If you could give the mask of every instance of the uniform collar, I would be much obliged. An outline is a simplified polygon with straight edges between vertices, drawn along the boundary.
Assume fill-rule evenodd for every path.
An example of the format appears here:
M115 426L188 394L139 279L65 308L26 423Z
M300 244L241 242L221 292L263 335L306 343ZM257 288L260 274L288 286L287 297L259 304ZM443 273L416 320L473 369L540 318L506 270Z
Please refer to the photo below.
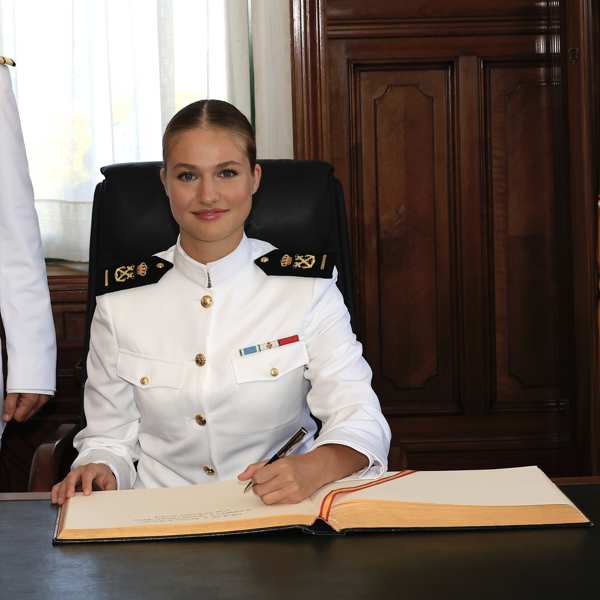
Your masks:
M179 237L176 243L173 260L175 268L189 279L205 288L214 287L223 283L251 262L251 246L245 234L235 250L219 260L205 264L199 262L190 257L181 246Z

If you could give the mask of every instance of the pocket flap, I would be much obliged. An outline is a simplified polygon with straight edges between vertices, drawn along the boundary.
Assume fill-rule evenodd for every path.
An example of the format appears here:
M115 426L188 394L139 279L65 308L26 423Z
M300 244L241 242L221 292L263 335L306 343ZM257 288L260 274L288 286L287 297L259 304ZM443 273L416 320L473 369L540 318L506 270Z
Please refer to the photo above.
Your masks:
M120 352L118 357L117 366L117 373L121 378L138 387L145 388L165 387L177 389L181 388L183 383L183 365L178 363L173 363L161 360L123 352Z
M252 381L275 381L287 373L308 363L308 354L304 343L300 341L295 343L264 351L242 357L238 356L234 357L233 362L236 380L239 384Z

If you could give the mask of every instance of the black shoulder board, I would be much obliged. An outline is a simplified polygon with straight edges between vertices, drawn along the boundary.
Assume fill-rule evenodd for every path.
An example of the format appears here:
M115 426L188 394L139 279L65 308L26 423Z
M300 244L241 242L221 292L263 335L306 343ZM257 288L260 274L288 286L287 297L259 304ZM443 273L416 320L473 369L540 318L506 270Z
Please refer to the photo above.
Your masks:
M157 283L165 273L173 267L173 263L156 256L152 256L146 259L125 264L122 264L99 271L97 284L96 295L143 286L143 285Z
M254 260L255 264L268 275L276 275L310 277L325 278L331 278L333 273L333 268L335 264L335 257L334 253L324 254L292 253L280 249L276 249Z

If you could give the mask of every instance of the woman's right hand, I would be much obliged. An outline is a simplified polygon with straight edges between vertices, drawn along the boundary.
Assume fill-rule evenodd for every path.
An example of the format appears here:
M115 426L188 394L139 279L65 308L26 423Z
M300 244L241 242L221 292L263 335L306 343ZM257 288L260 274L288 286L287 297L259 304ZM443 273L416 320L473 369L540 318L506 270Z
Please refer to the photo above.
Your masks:
M91 463L75 468L66 476L64 480L54 485L51 494L51 503L61 505L69 498L75 495L77 485L81 482L81 488L84 495L91 495L92 489L105 490L117 490L117 484L116 479L112 471L107 465L99 463Z

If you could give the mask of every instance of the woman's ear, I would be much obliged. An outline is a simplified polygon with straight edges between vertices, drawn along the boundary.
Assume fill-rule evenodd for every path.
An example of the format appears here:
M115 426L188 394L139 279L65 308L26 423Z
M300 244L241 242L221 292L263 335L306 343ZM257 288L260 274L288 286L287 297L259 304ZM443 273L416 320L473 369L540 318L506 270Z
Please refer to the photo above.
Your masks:
M261 179L262 174L262 170L260 165L257 163L254 168L254 178L253 189L252 194L256 193L259 187Z

